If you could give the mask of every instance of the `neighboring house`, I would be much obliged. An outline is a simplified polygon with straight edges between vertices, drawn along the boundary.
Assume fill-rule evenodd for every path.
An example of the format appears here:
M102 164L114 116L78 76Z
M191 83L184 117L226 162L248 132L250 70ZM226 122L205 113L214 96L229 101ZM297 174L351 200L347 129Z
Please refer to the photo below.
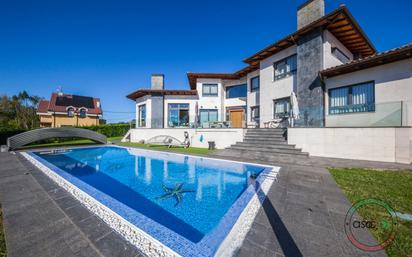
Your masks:
M412 64L412 45L406 46L378 54L375 48L347 8L343 5L328 14L324 14L324 0L310 0L298 8L297 17L298 30L244 60L248 65L235 73L187 73L190 90L164 90L164 75L153 75L151 89L141 89L127 96L136 102L136 119L138 128L202 127L207 128L213 123L227 121L233 128L256 126L262 127L272 120L290 117L290 94L295 91L299 104L300 118L294 122L297 127L369 126L412 126L411 88Z
M98 125L103 114L100 99L91 97L74 95L59 93L53 93L49 101L47 100L41 100L37 110L37 114L40 118L40 126L44 127L80 126L85 126Z

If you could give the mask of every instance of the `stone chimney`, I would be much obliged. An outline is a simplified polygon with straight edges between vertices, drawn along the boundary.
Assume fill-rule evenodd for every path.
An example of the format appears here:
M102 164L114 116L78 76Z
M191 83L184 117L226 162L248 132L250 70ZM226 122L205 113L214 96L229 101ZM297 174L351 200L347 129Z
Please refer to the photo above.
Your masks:
M164 88L164 74L152 74L151 79L151 89L159 90L163 90Z
M297 15L297 24L298 30L302 28L319 19L325 15L325 5L324 0L308 0L298 8Z

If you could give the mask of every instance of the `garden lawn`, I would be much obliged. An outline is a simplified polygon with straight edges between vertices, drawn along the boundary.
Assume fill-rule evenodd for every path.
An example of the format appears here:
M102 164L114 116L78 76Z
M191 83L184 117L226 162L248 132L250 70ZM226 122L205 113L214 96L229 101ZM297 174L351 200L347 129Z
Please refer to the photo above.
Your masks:
M43 147L47 147L66 146L77 146L94 144L96 143L91 140L85 139L77 139L75 140L59 142L48 143L38 144L31 144L24 147L22 148L25 149L36 148ZM109 141L119 141L123 138L121 137L110 137L106 139Z
M208 148L199 148L191 147L187 148L179 147L174 147L168 148L168 146L151 145L138 143L124 142L118 142L117 145L129 147L142 148L153 150L165 151L172 152L188 154L197 154L206 155L211 153L213 151L206 149Z
M6 251L6 247L4 235L3 223L2 216L2 212L0 208L0 257L6 257L7 255Z
M400 212L406 214L412 214L412 171L388 171L346 168L330 168L329 170L337 183L349 200L354 203L367 198L373 198L382 200L389 204L396 212ZM398 222L395 241L385 249L389 257L401 256L412 256L412 221L398 218ZM376 217L387 215L381 208L359 208L359 214L365 218ZM370 229L371 232L379 242L381 234L376 230Z

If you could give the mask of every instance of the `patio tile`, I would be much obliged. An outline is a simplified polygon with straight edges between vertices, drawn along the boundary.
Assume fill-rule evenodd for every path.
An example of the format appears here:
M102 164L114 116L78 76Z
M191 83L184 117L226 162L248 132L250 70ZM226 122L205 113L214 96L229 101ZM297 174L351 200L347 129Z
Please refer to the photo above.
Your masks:
M142 256L136 248L125 242L125 241L120 235L115 232L112 232L101 238L95 243L98 248L103 255L108 256L124 257L133 256Z

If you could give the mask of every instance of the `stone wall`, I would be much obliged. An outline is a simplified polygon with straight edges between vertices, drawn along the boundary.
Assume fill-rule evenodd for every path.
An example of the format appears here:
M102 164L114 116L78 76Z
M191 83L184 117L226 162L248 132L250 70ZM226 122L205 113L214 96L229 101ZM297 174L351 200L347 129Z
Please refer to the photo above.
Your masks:
M324 100L322 84L319 76L319 72L323 66L323 43L322 30L320 29L307 34L298 41L297 48L297 99L298 99L301 118L296 121L296 126L313 127L324 127Z

